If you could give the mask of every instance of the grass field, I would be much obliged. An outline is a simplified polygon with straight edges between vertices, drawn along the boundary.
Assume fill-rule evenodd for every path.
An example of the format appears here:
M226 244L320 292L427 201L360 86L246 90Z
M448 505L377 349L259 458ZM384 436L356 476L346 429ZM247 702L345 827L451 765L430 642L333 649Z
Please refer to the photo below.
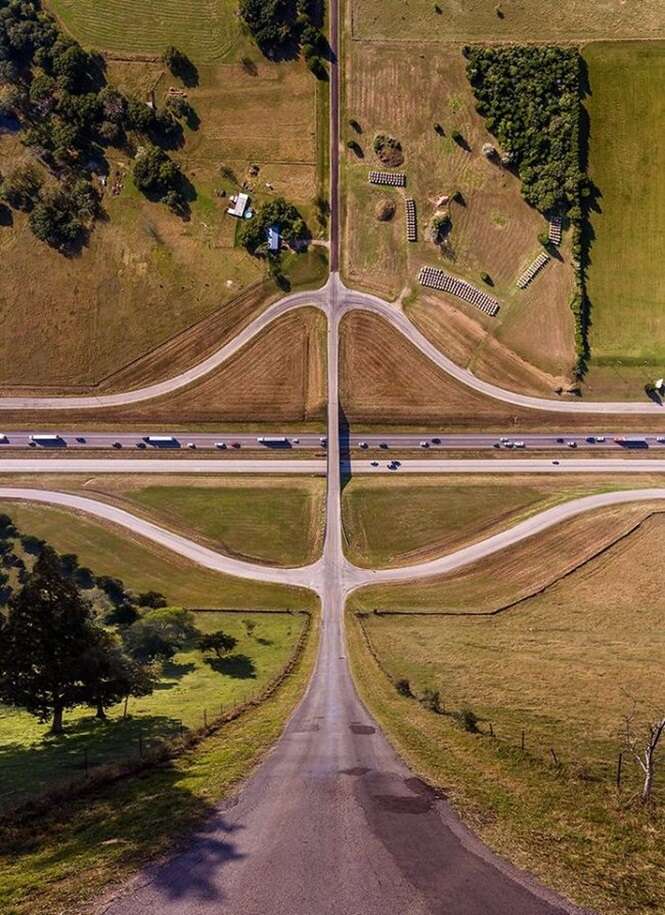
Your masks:
M636 502L634 505L604 508L562 523L540 534L453 573L392 585L375 585L355 592L350 596L349 605L353 610L368 611L374 610L461 613L493 613L516 600L522 600L540 591L619 540L652 513L662 512L662 506Z
M513 474L509 478L497 476L420 476L416 478L354 477L345 488L343 495L343 519L346 553L354 563L367 567L401 566L428 560L508 528L532 515L571 499L607 490L637 488L658 485L658 477L618 479L607 476L535 476Z
M307 565L318 557L322 549L325 488L323 479L286 479L252 478L250 482L241 478L182 481L178 477L170 479L166 485L161 481L146 486L141 479L125 480L118 485L109 477L102 484L102 490L127 503L129 508L136 506L145 511L159 523L164 524L187 536L191 532L226 553L243 559L287 566Z
M48 0L48 7L57 15L68 30L83 44L104 51L149 54L161 54L168 45L175 45L202 63L208 63L235 58L239 45L249 44L236 14L237 6L235 0L188 0L187 4L174 0Z
M588 383L594 394L608 387L625 392L624 396L642 397L644 384L661 376L665 353L665 322L662 291L665 280L665 269L661 255L665 241L665 177L657 162L665 105L662 87L665 76L665 43L603 43L590 45L584 50L591 90L587 100L591 129L589 174L599 191L598 212L592 212L593 237L588 287L592 309L591 348L592 357Z
M166 423L186 429L228 427L238 424L253 428L262 423L278 423L281 429L290 423L299 428L310 425L317 430L325 418L326 379L325 318L315 309L300 309L285 315L272 323L219 368L202 379L169 395L128 406L79 411L5 412L3 421L8 424L42 423L91 427L101 424L111 429L126 424L144 428ZM168 359L153 363L155 369L168 374ZM146 369L137 373L123 373L124 379L146 378ZM193 356L194 347L186 350ZM210 338L202 345L210 346Z
M166 4L153 2L105 3L105 16L98 3L63 2L57 5L74 34L85 43L94 38L86 30L86 23L122 43L131 36L132 50L162 51L165 40L159 21L192 38L191 53L198 70L198 84L185 90L201 122L197 129L184 128L183 146L172 153L196 191L189 220L179 219L164 206L145 199L132 185L131 161L123 151L109 150L110 180L101 200L106 218L98 221L87 245L77 257L64 257L32 237L25 214L15 212L12 225L0 227L0 252L5 270L0 301L0 384L5 388L32 386L72 390L111 387L149 374L155 363L173 356L170 340L192 357L244 323L278 293L263 263L236 245L237 222L227 214L228 196L245 183L255 207L279 194L299 206L314 236L321 234L312 203L322 179L319 147L325 86L317 82L302 62L266 63L255 48L247 51L236 16L225 12L230 3ZM168 88L178 82L158 61L107 59L107 79L146 101L153 90L159 107L164 102ZM294 287L318 285L328 272L323 250L317 247L311 255L285 258L285 270ZM0 170L4 174L27 155L18 135L5 134L0 152ZM198 39L211 45L233 41L230 62L210 62L212 52L199 54ZM233 60L240 50L254 61L251 72ZM239 310L233 302L247 290L254 292ZM213 24L216 15L225 23L225 37ZM117 196L110 191L117 179L122 189ZM258 167L258 174L249 175L250 164Z
M352 627L354 670L364 696L416 770L443 786L448 796L492 846L582 904L612 915L661 911L665 903L661 874L665 865L662 803L649 813L628 801L640 783L637 765L626 755L622 797L617 799L614 782L623 716L631 712L634 698L639 699L637 719L662 711L662 666L665 661L665 643L661 622L665 607L658 564L653 561L665 529L665 515L660 512L545 592L495 617L454 616L431 618L368 616L363 624L380 662L392 678L407 677L417 697L427 688L439 689L447 712L470 707L480 718L481 735L466 734L450 717L426 711L413 700L403 699L370 662L362 646L356 626ZM665 778L661 767L655 786L659 800L665 798ZM534 570L543 561L541 553L527 560ZM520 751L522 729L526 736L526 752Z
M9 513L20 529L45 539L60 552L77 554L81 564L93 569L97 575L108 575L122 579L127 587L138 592L153 590L162 592L170 604L192 608L237 609L312 609L316 603L314 595L301 589L243 580L205 570L171 552L133 535L126 530L112 527L62 509L18 503L3 502L3 511Z
M341 322L340 393L346 418L355 432L373 426L421 429L445 431L460 431L471 428L517 435L522 430L552 429L552 413L518 408L486 397L453 380L421 354L397 331L380 318L363 312L351 312ZM662 421L659 417L575 413L558 415L558 421L571 431L662 430Z
M211 656L203 656L193 642L167 662L155 691L149 696L128 701L128 719L123 719L122 703L110 709L108 722L97 721L88 709L77 708L65 714L65 734L57 739L48 735L48 724L41 724L27 713L0 706L0 728L3 738L0 754L0 810L56 786L80 778L84 751L91 767L125 760L139 752L139 735L148 748L153 739L178 736L180 729L201 728L205 709L209 720L220 714L220 709L238 705L257 694L283 669L293 652L304 622L302 617L276 613L266 614L197 613L194 622L201 633L222 629L239 640L233 653L220 661ZM250 638L243 623L244 618L255 623L255 628Z
M665 37L665 25L659 0L643 0L637 8L620 0L605 0L593 4L593 10L575 0L562 0L557 4L555 16L546 0L504 0L496 4L481 0L451 0L437 4L422 0L350 0L349 6L353 17L353 37L367 40L394 39L416 42L450 41L455 42L496 42L507 41L540 42L574 41L604 38L644 38Z
M408 44L353 41L348 44L343 140L359 143L363 156L347 148L342 161L345 186L344 272L348 282L394 299L402 292L409 306L424 305L442 331L437 343L447 350L446 339L464 340L464 350L452 354L480 373L488 362L492 373L497 356L512 363L519 387L548 392L568 382L573 361L573 326L569 304L574 286L566 233L560 259L552 261L526 291L516 289L515 281L541 250L537 238L546 226L543 217L522 200L519 178L482 155L483 144L493 141L475 107L475 101L465 73L465 61L459 47L428 47L427 53L416 53ZM415 280L423 264L435 264L482 286L481 273L488 272L493 281L492 293L503 303L498 318L490 318L461 300L421 291ZM373 150L374 135L385 132L400 140L406 161L398 170L407 174L407 190L391 190L367 185L368 169L382 167ZM449 204L452 226L445 249L440 250L428 238L427 230L439 197L461 193L463 201ZM406 239L404 196L416 199L418 242L409 244ZM396 216L389 222L379 222L374 212L378 203L387 197L397 204ZM454 130L462 133L464 146L451 139ZM360 125L361 133L349 123L352 118ZM434 129L441 124L443 136Z
M5 915L53 915L53 911L70 912L79 910L106 890L112 892L149 860L169 850L182 836L201 829L205 820L218 810L217 802L227 796L276 741L308 681L313 665L317 640L316 620L300 663L272 697L255 707L170 765L145 772L140 778L130 778L97 790L94 795L67 803L67 816L63 818L61 807L25 824L13 822L0 831L0 883ZM235 842L232 836L228 840L232 851Z

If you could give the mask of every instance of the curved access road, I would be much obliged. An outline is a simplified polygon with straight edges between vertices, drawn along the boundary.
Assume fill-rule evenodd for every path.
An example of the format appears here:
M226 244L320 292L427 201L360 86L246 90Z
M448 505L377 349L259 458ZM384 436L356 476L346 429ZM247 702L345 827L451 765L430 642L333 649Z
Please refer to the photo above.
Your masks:
M233 339L206 359L187 370L163 381L129 391L103 395L25 396L0 397L0 412L12 410L47 411L74 409L88 410L134 404L170 394L204 377L221 366L273 322L290 311L304 307L315 307L327 314L330 324L334 309L336 319L349 311L360 310L380 316L399 332L420 352L454 379L481 394L511 405L559 414L648 414L665 416L665 407L653 402L609 402L553 400L516 393L477 378L470 370L461 367L445 355L416 328L404 313L394 306L371 294L353 291L344 286L337 273L331 273L326 285L317 290L295 293L270 306ZM329 395L335 399L339 392L335 389Z
M276 320L292 310L305 307L316 307L325 311L330 281L319 290L294 293L273 304L253 320L230 341L202 361L183 372L163 381L129 391L103 395L23 396L0 397L0 411L15 410L41 410L48 411L68 409L95 409L128 405L149 400L169 394L203 378L219 367Z
M218 552L113 505L94 499L70 493L21 487L1 487L0 500L27 501L63 508L84 514L125 529L165 548L209 570L252 580L307 587L318 592L321 580L322 559L306 567L292 568L272 567L236 559Z

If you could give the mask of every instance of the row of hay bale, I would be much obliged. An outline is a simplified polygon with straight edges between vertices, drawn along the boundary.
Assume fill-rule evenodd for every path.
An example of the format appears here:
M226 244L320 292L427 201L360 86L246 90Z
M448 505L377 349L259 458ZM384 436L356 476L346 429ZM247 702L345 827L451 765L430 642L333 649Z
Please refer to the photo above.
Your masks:
M407 240L410 242L417 242L417 230L416 207L415 200L411 198L407 198L405 202L406 214L406 218Z
M395 173L371 170L369 173L369 184L397 187L406 187L406 175L403 173Z
M473 305L486 314L493 317L498 313L500 305L496 299L465 281L459 279L437 268L426 266L421 269L418 278L421 285L454 295Z
M555 216L550 220L549 225L548 238L550 243L558 247L560 245L562 238L562 220L560 216Z
M543 251L532 263L517 281L517 287L520 289L525 289L550 259L550 255Z

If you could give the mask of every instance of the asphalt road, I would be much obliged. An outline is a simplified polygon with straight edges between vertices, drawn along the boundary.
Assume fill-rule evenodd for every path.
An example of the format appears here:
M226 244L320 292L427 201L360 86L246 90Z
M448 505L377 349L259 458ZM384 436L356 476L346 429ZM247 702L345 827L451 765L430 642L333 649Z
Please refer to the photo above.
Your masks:
M0 459L5 452L28 448L38 451L124 449L137 449L158 453L182 450L221 450L248 449L274 455L291 451L313 450L320 451L325 447L327 436L315 433L290 434L277 430L260 433L210 433L164 430L155 432L137 431L127 432L120 429L114 431L48 430L35 429L0 432ZM573 441L577 450L636 452L644 450L665 451L665 439L661 442L654 433L587 433L558 431L505 435L498 433L476 433L448 434L431 429L426 433L393 433L351 434L348 438L348 447L354 450L373 450L377 449L447 451L473 451L498 448L507 451L526 449L569 452ZM153 436L172 439L161 443L150 441ZM56 441L39 440L44 434L57 437ZM35 435L39 441L30 441Z

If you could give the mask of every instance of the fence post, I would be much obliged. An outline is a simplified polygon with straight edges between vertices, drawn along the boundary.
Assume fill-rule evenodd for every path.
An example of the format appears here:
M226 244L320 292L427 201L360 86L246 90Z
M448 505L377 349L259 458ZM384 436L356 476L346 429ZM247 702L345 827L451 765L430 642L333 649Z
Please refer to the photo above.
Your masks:
M207 728L208 723L207 720L207 711L204 707L203 714L204 727Z
M126 719L128 714L128 700L129 696L127 695L125 696L123 714L123 719Z
M616 786L618 791L622 790L621 789L622 777L622 767L623 753L619 752L617 765L616 776Z
M490 736L493 737L494 737L494 731L492 722L489 723Z
M560 764L555 751L553 747L550 747L550 752L554 761L555 765L559 768Z
M521 751L524 752L525 748L525 732L523 728L521 731Z

